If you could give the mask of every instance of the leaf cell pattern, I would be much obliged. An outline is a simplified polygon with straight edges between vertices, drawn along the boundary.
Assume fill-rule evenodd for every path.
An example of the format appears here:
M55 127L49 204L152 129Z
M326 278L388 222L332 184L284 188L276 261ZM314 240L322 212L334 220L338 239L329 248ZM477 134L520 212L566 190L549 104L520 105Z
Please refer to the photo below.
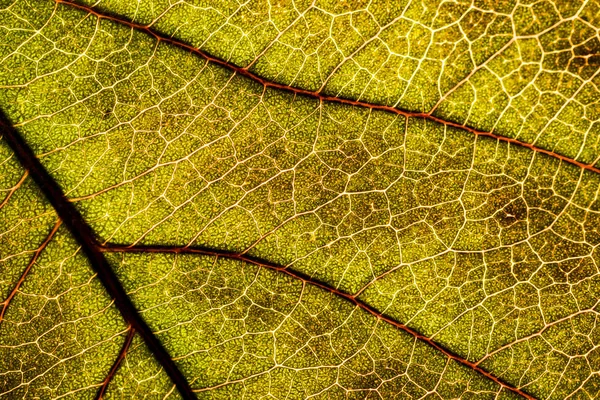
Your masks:
M531 4L434 2L302 4L124 1L79 2L15 0L0 10L0 106L50 175L93 230L96 250L103 253L136 309L188 382L191 392L176 388L145 332L137 332L82 252L81 248L8 146L0 142L1 232L0 397L188 398L487 398L591 399L600 396L598 330L600 214L596 109L597 2L537 2Z

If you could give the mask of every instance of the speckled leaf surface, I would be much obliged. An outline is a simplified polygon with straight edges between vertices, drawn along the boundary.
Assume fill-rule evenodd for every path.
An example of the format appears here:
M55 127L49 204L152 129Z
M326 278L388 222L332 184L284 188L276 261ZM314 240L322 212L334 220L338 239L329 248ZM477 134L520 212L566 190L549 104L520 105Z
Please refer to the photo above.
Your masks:
M0 108L5 115L0 151L0 395L8 398L485 399L593 399L600 396L600 330L598 318L600 291L600 113L598 85L600 4L595 1L485 2L387 1L319 2L116 0L97 1L9 0L0 6Z

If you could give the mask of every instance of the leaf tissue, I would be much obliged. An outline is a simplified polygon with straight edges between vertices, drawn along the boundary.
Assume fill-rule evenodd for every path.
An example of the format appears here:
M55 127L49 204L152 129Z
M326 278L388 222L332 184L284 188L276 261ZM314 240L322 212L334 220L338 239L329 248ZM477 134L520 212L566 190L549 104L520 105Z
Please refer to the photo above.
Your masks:
M0 399L500 399L579 400L600 398L600 1L591 0L1 0L0 11Z

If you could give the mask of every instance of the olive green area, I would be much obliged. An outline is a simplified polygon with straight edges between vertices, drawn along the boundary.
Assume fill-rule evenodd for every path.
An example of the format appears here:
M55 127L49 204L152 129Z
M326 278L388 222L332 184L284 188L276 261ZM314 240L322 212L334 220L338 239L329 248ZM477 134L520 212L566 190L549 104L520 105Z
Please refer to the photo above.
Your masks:
M78 247L62 227L47 246L43 245L59 218L28 176L23 181L24 171L4 141L0 140L0 354L0 398L14 399L19 398L91 398L102 383L123 341L122 333L124 324L92 272L85 258L79 254ZM43 247L38 258L25 274L37 250Z
M188 245L242 252L292 269L358 298L540 399L593 398L600 396L597 317L600 286L600 176L552 157L433 122L365 108L323 102L264 87L201 58L132 29L49 0L34 2L15 0L0 11L0 105L103 242L130 245ZM158 256L150 269L126 255L123 262L114 261L132 297L196 389L219 386L203 395L253 398L256 389L293 377L298 384L288 388L300 397L318 394L342 398L355 385L376 397L399 382L416 382L418 377L399 368L391 378L373 362L368 374L352 363L355 352L368 361L377 359L368 346L391 353L381 334L397 337L390 343L405 343L404 335L323 291L294 282L281 273L263 272L241 263L223 262L225 284L202 281L177 272L211 270L202 257L188 257L183 267ZM56 219L27 179L0 210L7 215L0 241L1 258L15 265L1 264L0 290L7 294ZM259 328L248 325L264 311L253 301L271 310L265 324L296 320L324 327L298 336L300 349L322 332L355 331L363 336L363 347L344 337L332 344L336 358L325 358L305 368L280 366L276 335L262 341L246 356L237 343L277 330L280 324ZM108 393L117 397L139 392L162 397L174 394L171 384L137 338ZM214 314L228 324L230 318L220 314L222 297L197 294L214 286L236 288L229 296L240 312L227 336L209 335L194 323ZM24 174L9 152L0 148L0 194L7 195ZM438 395L448 382L478 381L487 396L498 389L449 362L450 379L434 366L426 368L438 374ZM102 366L111 365L124 338L124 327L116 325L90 336L109 347ZM247 274L280 282L267 285L272 301L262 303L240 288L253 287ZM436 364L442 355L416 342L393 351L427 355L420 365ZM89 315L108 313L107 299L98 291ZM77 248L62 233L59 245L71 248L62 255L70 261ZM313 309L326 314L310 323L296 312ZM304 384L301 376L323 370L321 381ZM99 373L79 387L89 389L105 378ZM331 371L347 380L332 386L328 384ZM575 16L594 6L591 2L581 7L572 2ZM20 317L25 311L12 306L7 310ZM55 261L52 273L60 273L62 264ZM299 307L309 297L315 305ZM459 392L471 387L449 385ZM332 355L325 345L323 358Z
M200 398L222 399L307 399L357 399L424 398L434 393L436 399L504 399L515 398L484 377L450 359L431 347L328 292L281 273L238 261L195 255L135 254L129 255L115 254L110 256L116 271L136 306L181 368Z
M0 140L0 398L38 398L42 399L59 398L73 399L92 398L104 380L123 343L125 326L119 314L97 280L86 259L80 253L80 249L63 227L59 228L50 241L45 244L58 220L58 216L19 163L2 138ZM32 265L32 260L37 251L38 256Z
M250 70L265 79L300 88L414 111L431 112L440 117L528 142L586 163L600 165L600 94L598 87L600 8L598 1L568 0L541 1L493 0L403 0L339 1L335 0L301 1L257 0L246 1L158 0L74 0L149 26L156 31L194 45L210 54Z

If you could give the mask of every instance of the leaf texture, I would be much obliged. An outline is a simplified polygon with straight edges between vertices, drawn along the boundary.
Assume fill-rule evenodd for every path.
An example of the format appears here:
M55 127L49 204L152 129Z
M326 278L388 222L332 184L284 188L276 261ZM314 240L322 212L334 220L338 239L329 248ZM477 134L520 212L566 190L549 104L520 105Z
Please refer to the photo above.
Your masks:
M13 0L0 10L0 106L14 127L32 151L64 196L36 186L9 146L0 141L1 260L0 395L9 398L179 398L482 398L593 399L600 395L598 305L600 286L600 186L597 120L597 2L421 2L209 3L111 0L88 3ZM149 329L141 328L109 286L113 278ZM59 202L81 214L84 233L51 206ZM108 276L86 257L91 249L105 259ZM174 372L185 378L189 392L172 380ZM158 353L156 342L170 354L168 364Z

